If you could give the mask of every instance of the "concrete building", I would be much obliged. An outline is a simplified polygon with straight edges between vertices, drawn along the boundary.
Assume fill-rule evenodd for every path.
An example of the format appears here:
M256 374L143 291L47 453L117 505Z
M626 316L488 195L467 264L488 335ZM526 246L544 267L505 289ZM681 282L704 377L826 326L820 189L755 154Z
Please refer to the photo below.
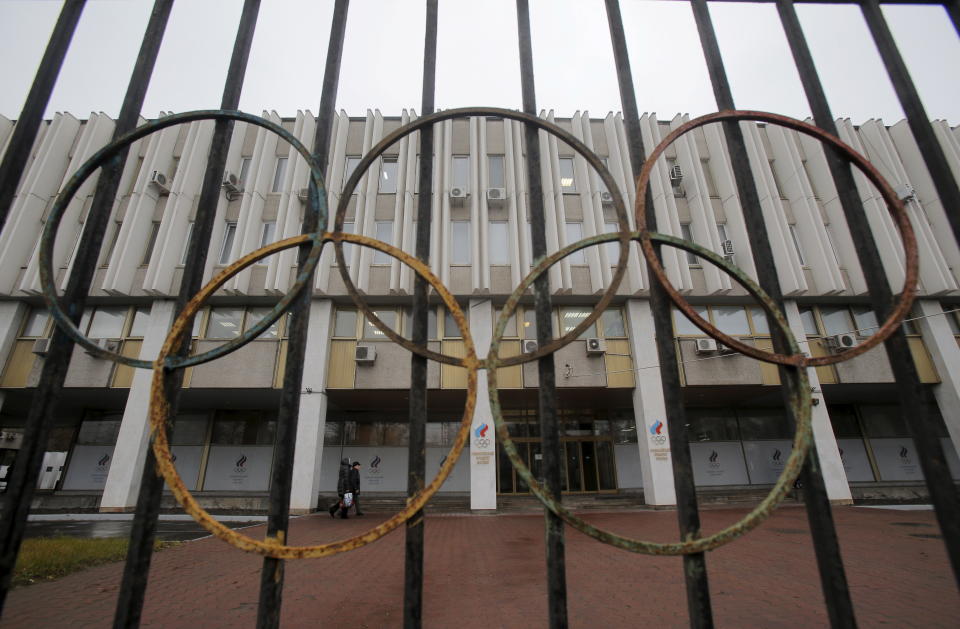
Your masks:
M330 249L325 252L316 275L297 439L292 510L305 513L334 488L341 456L362 461L364 492L405 493L409 356L355 312ZM566 491L635 494L649 504L674 504L673 482L644 265L635 245L616 302L584 337L556 354ZM169 328L213 124L196 123L159 132L135 144L125 170L82 326L85 333L128 355L153 360ZM467 311L480 356L485 355L497 311L531 266L521 127L501 119L477 118L443 123L436 133L431 266ZM793 331L811 355L832 352L870 336L877 323L822 150L814 140L779 128L750 123L744 131ZM266 501L287 334L284 320L230 357L188 370L172 441L179 473L205 504L258 510ZM42 127L0 243L0 465L13 463L51 328L40 297L37 246L45 215L66 179L111 136L115 122L101 113L84 120L60 113ZM719 350L682 316L674 316L696 481L703 492L739 493L771 485L789 451L791 437L780 401L776 368ZM149 375L75 350L41 479L40 505L133 510L148 436ZM919 372L943 418L942 433L954 478L960 478L955 446L960 442L960 252L907 125L839 120L842 139L867 156L906 200L922 256L920 298L906 330ZM855 359L813 371L815 436L831 500L925 493L914 447L898 414L890 367L882 348ZM231 144L224 187L206 269L208 278L219 268L262 245L300 232L308 170L295 153L265 130L238 124ZM652 189L660 229L723 253L753 276L750 246L720 128L714 125L680 138L653 172ZM583 159L557 140L540 135L549 250L615 228L610 196ZM351 200L346 227L413 251L417 197L417 138L401 140L365 176ZM216 347L258 319L294 282L295 252L286 250L231 279L196 320L194 351ZM685 252L664 249L664 262L672 282L721 329L758 346L771 347L765 320L742 289L723 273ZM612 243L570 256L550 270L556 332L577 326L610 280L619 245ZM386 323L407 334L413 282L412 271L380 252L347 246L349 274ZM498 496L526 492L490 431L492 457L463 456L442 491L457 494L476 508L496 508ZM332 207L359 158L379 139L416 115L405 110L400 117L338 115L327 178ZM451 444L466 396L463 369L430 365L427 475L435 473ZM536 409L536 368L529 364L501 370L501 396L511 431L535 473L541 460ZM623 119L614 113L599 120L580 113L557 121L600 155L633 203ZM877 192L858 176L858 186L893 288L903 285L903 258L897 232ZM53 259L63 284L96 183L91 178L67 209ZM438 304L431 310L429 345L450 355L464 349L458 330ZM504 354L516 354L533 337L532 301L525 303L507 330ZM956 175L960 176L960 132L939 121L936 129ZM291 120L267 114L309 145L316 118L304 111ZM641 121L648 150L685 117L664 122L646 114ZM483 394L473 424L493 423ZM14 123L0 117L0 148L10 136Z

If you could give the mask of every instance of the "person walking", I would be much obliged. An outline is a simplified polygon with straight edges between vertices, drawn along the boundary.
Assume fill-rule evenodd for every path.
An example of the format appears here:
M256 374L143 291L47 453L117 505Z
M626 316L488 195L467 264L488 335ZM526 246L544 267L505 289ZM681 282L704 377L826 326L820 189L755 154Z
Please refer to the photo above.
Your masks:
M337 486L338 501L328 508L331 518L335 517L337 510L340 509L340 517L344 519L348 519L347 509L343 505L344 494L349 491L350 477L351 468L349 458L344 457L341 462L339 472Z
M359 505L360 479L360 467L361 465L359 461L354 461L350 470L350 486L353 493L353 504L355 507L355 512L357 516L361 516L365 515L361 511Z

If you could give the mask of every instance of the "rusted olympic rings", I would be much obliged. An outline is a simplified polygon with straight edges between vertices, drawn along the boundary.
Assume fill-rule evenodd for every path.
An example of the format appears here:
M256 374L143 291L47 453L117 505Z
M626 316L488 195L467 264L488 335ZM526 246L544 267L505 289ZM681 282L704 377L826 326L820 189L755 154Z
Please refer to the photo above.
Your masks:
M637 183L636 219L639 232L641 248L650 268L673 302L696 326L718 341L744 354L765 362L812 367L832 364L848 360L870 350L886 340L909 313L914 300L918 276L918 255L916 239L909 219L903 205L889 184L863 156L836 137L814 126L801 121L775 114L757 111L729 110L706 115L689 121L675 129L662 140L646 160ZM730 121L749 120L780 125L813 137L832 147L839 155L857 166L881 193L901 234L906 262L904 285L898 300L883 325L865 341L839 354L816 357L808 357L801 354L791 356L762 350L746 344L724 333L700 317L692 307L671 284L655 253L646 229L646 191L652 169L657 159L677 138L698 127L724 120Z
M41 241L40 272L44 296L57 324L72 338L96 355L127 365L154 370L150 417L157 466L181 506L209 532L242 550L282 559L325 556L366 545L399 526L425 505L449 475L467 441L476 401L478 369L486 369L491 407L498 435L514 467L543 504L572 526L598 540L634 552L669 555L708 551L743 535L764 520L789 491L812 444L811 399L805 367L829 364L852 358L885 340L910 310L917 278L917 249L909 219L887 183L864 158L836 138L806 123L765 112L725 111L695 119L674 130L653 150L638 179L636 214L638 230L631 231L627 211L617 185L599 158L568 132L535 116L497 108L462 108L424 116L386 136L364 156L348 180L336 212L333 232L323 230L327 223L326 191L321 172L305 147L288 132L266 120L240 112L220 111L187 112L149 123L98 151L70 180L52 210ZM332 242L345 287L359 310L390 339L419 356L467 369L467 397L459 432L437 476L389 520L353 538L314 546L288 546L282 537L258 541L221 525L197 503L176 472L164 425L170 407L163 391L164 374L218 358L254 339L278 318L311 280L325 242ZM631 241L638 241L657 280L661 282L677 307L710 336L754 358L784 365L795 372L797 386L790 388L791 406L796 412L796 430L790 455L776 484L761 504L739 522L710 536L673 543L654 543L622 537L586 523L544 492L520 457L503 420L497 385L497 369L538 359L576 340L602 313L612 299L624 275ZM282 136L307 160L311 171L310 209L318 215L319 231L286 239L258 249L224 268L193 298L175 320L158 358L150 362L103 351L78 332L59 302L53 282L52 251L56 230L65 208L85 180L124 147L153 132L180 123L207 119L235 120L261 126ZM804 358L778 305L751 279L729 261L702 246L671 236L646 231L645 191L654 162L677 137L699 126L720 120L753 120L779 124L822 140L859 167L884 196L903 237L907 263L904 291L889 318L871 339L840 356ZM485 360L478 359L464 313L452 295L424 263L400 249L363 235L342 232L349 198L365 171L397 140L427 126L452 118L489 115L536 126L566 142L598 172L613 197L620 231L588 237L534 261L534 267L507 300L496 323L489 352ZM592 312L575 329L534 352L502 358L497 354L504 329L525 290L555 263L575 251L608 242L619 242L620 250L616 273ZM353 243L387 253L411 268L431 285L454 318L465 344L464 357L447 356L413 344L389 328L368 308L348 274L341 243ZM280 251L311 244L309 260L290 292L257 325L228 343L197 356L177 358L170 355L188 332L186 324L226 281L259 260ZM727 336L700 318L667 281L665 272L654 254L653 241L680 248L709 260L732 275L761 305L788 341L788 354L767 353Z

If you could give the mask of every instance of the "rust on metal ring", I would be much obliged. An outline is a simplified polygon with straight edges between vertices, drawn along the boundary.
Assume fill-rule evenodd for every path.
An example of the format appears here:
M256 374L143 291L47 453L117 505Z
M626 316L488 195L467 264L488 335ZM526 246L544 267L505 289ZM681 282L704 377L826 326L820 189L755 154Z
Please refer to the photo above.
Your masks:
M132 367L147 369L153 368L150 361L129 357L103 349L81 334L61 305L54 281L52 257L56 234L66 207L76 194L82 184L99 168L115 156L118 151L138 140L164 129L186 123L210 120L227 120L255 125L272 132L290 144L306 161L310 169L310 187L316 187L317 194L309 198L309 209L318 215L318 224L325 227L328 218L327 197L322 173L308 149L291 133L269 120L239 111L221 110L197 110L163 117L140 126L100 149L77 170L57 197L43 230L38 257L40 278L44 299L54 321L71 338L95 356ZM292 301L300 294L319 261L322 245L315 234L311 242L313 246L306 265L298 275L294 284L266 316L237 337L200 355L175 360L181 366L191 366L212 360L239 348L255 338L280 317Z
M915 235L903 205L887 182L866 158L838 138L810 124L791 118L766 112L742 110L728 110L710 114L691 120L676 128L660 142L646 160L637 183L636 216L641 248L653 275L664 288L673 303L699 328L716 340L744 354L768 363L811 367L828 365L851 359L868 351L887 339L908 314L913 303L918 279L918 253ZM655 252L646 229L646 191L652 170L658 158L677 138L696 128L712 123L724 121L752 120L779 125L813 137L833 148L839 156L856 165L881 193L901 234L906 262L904 285L897 302L888 317L875 333L855 347L838 354L816 357L768 352L746 344L726 334L699 316L693 308L671 284Z
M207 531L238 549L280 559L291 559L326 556L358 548L374 541L398 527L421 509L437 491L452 471L467 440L476 404L478 361L465 316L452 295L426 265L399 249L363 235L323 233L318 238L323 242L340 240L376 249L394 257L407 264L433 287L450 310L459 328L465 345L466 355L462 362L467 371L467 397L460 428L445 461L432 481L408 500L405 508L381 524L352 538L313 546L290 546L275 538L257 540L224 526L202 508L184 484L175 467L164 425L170 405L163 393L164 373L184 366L167 364L166 357L178 347L188 332L186 325L211 295L233 276L263 258L283 250L313 242L319 234L301 235L273 243L244 256L220 272L192 298L174 322L157 359L153 363L150 419L153 450L157 461L157 468L181 506Z
M513 311L505 307L494 328L490 353L486 360L489 400L498 436L513 466L539 500L566 523L598 541L632 552L655 555L679 555L709 551L741 537L767 519L790 490L801 470L804 460L812 445L812 398L806 368L788 364L787 369L795 370L798 384L791 392L791 406L796 412L796 428L790 454L774 486L760 504L738 522L709 536L672 543L660 543L634 539L612 533L589 524L566 508L562 503L546 493L521 457L503 419L497 383L497 368L506 363L497 354L506 324ZM788 348L793 356L801 352L786 320L773 301L758 284L727 260L697 244L671 236L649 232L642 234L638 231L631 235L635 241L645 237L670 246L675 246L708 259L727 271L754 296L787 338ZM613 233L588 238L568 246L556 254L562 257L588 246L613 241ZM533 271L537 276L548 268L541 264Z
M361 178L378 157L397 141L428 125L457 118L476 116L494 116L529 124L564 141L596 170L612 195L619 228L617 233L620 251L616 269L609 285L588 317L567 334L532 352L505 359L509 365L535 360L551 353L574 341L596 321L615 295L625 273L629 253L630 233L629 217L619 187L599 157L573 135L554 124L535 116L521 112L491 107L473 107L447 110L424 116L401 127L386 136L363 157L347 180L335 214L333 231L335 252L338 268L348 293L359 310L386 336L409 351L425 358L454 366L464 366L460 358L436 352L414 344L411 340L405 339L380 320L365 303L350 276L339 239L351 197ZM544 260L534 260L534 267L544 264ZM556 252L546 260L558 259Z

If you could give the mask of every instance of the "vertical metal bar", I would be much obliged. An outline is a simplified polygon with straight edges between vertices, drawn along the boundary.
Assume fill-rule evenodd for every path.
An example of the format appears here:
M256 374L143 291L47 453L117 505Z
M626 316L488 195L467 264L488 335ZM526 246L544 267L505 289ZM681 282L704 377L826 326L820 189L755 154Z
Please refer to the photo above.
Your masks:
M855 627L855 621L829 502L816 453L814 448L808 456L801 473L805 488L804 496L823 589L829 616L833 627ZM752 247L759 283L778 305L783 308L782 294L767 231L741 130L737 121L724 122L724 132L734 172L738 193L751 239ZM720 109L735 109L734 103L706 0L693 0L692 5L716 99ZM793 424L796 424L795 410L790 403L791 393L799 388L798 371L795 367L779 367L784 405ZM787 343L783 331L771 324L773 346L777 352L786 351Z
M66 0L56 23L33 83L15 127L14 131L0 166L0 230L4 226L16 191L28 159L52 91L79 20L87 0Z
M938 195L944 207L953 210L945 212L956 239L960 241L960 212L956 211L960 206L960 188L953 176L942 147L934 132L927 114L904 61L899 51L877 0L861 0L860 4L862 12L904 111L909 126L935 186Z
M29 512L57 403L60 397L74 343L58 327L54 332L41 375L41 379L28 415L23 444L18 457L22 464L16 465L4 499L0 530L0 608L4 603ZM106 225L109 219L128 151L124 148L105 165L97 182L93 201L84 224L80 241L64 297L70 317L75 324L79 322L96 266ZM115 128L114 139L135 128L163 35L172 0L158 1L151 15Z
M313 283L312 275L301 294L291 305L290 328L281 401L278 414L277 431L271 485L267 536L286 544L288 539L290 496L301 390ZM338 0L334 9L312 155L322 173L327 171L330 139L338 88L348 6L348 0ZM285 560L266 557L263 561L257 619L257 627L261 629L274 629L280 626ZM305 212L301 233L310 233L327 227L318 225L314 212ZM298 250L298 273L304 268L311 247L307 245ZM310 194L317 194L311 185Z
M560 440L557 407L554 354L538 359L538 404L542 444L544 487L547 494L556 502L561 502ZM550 627L568 627L564 533L562 520L551 511L545 508L545 528L547 569L548 612ZM546 255L546 236L541 177L541 159L538 130L528 124L525 128L526 160L533 257L538 260ZM517 0L517 9L523 112L537 116L529 8L528 0ZM534 283L535 309L538 345L542 347L551 342L553 335L552 310L548 274L543 274Z
M701 536L700 524L692 464L686 429L685 411L682 398L678 363L674 341L669 302L661 285L652 280L650 297L665 406L669 415L668 428L677 504L678 521L682 539L695 539ZM606 0L606 7L617 72L633 174L636 180L644 166L645 154L639 122L639 115L622 19L618 0ZM713 626L705 553L683 555L683 563L690 623L692 627L709 627ZM657 229L656 212L647 211L647 227L651 232ZM652 194L649 188L643 192L648 207L653 208ZM660 245L655 245L656 253L660 256Z
M428 363L426 358L414 354L411 358L411 385L409 405L408 481L407 493L409 497L423 489L425 482L425 436L427 416L427 381ZM424 530L424 514L422 510L410 517L406 524L405 554L404 625L405 629L414 629L422 626ZM433 126L428 126L419 132L419 148L420 162L416 244L416 257L425 264L429 265L430 249L433 161ZM424 49L421 116L434 113L437 46L438 4L436 0L427 0ZM412 308L412 342L423 347L427 346L428 326L428 284L418 274L415 278Z
M921 463L956 578L960 581L960 507L939 440L936 436L935 420L926 411L923 390L904 333L900 329L884 344L896 379L902 418L915 440ZM849 164L838 159L833 152L828 150L826 157L851 234L858 244L857 252L874 308L881 320L887 316L892 306L893 298L889 283L885 275L877 246L864 213ZM837 128L791 0L778 0L778 9L816 124L829 133L837 136Z
M152 555L163 484L163 480L155 471L155 459L152 448L148 448L145 460L131 533L131 540L119 594L114 622L115 629L139 627L140 619ZM229 145L233 130L233 121L216 121L212 139L182 279L174 311L178 314L201 286L213 223L215 217ZM221 109L237 109L261 0L245 0L239 24L221 103ZM164 374L164 394L170 401L170 409L165 424L169 431L177 412L184 370L178 370ZM175 355L184 355L189 351L190 339L186 337Z

